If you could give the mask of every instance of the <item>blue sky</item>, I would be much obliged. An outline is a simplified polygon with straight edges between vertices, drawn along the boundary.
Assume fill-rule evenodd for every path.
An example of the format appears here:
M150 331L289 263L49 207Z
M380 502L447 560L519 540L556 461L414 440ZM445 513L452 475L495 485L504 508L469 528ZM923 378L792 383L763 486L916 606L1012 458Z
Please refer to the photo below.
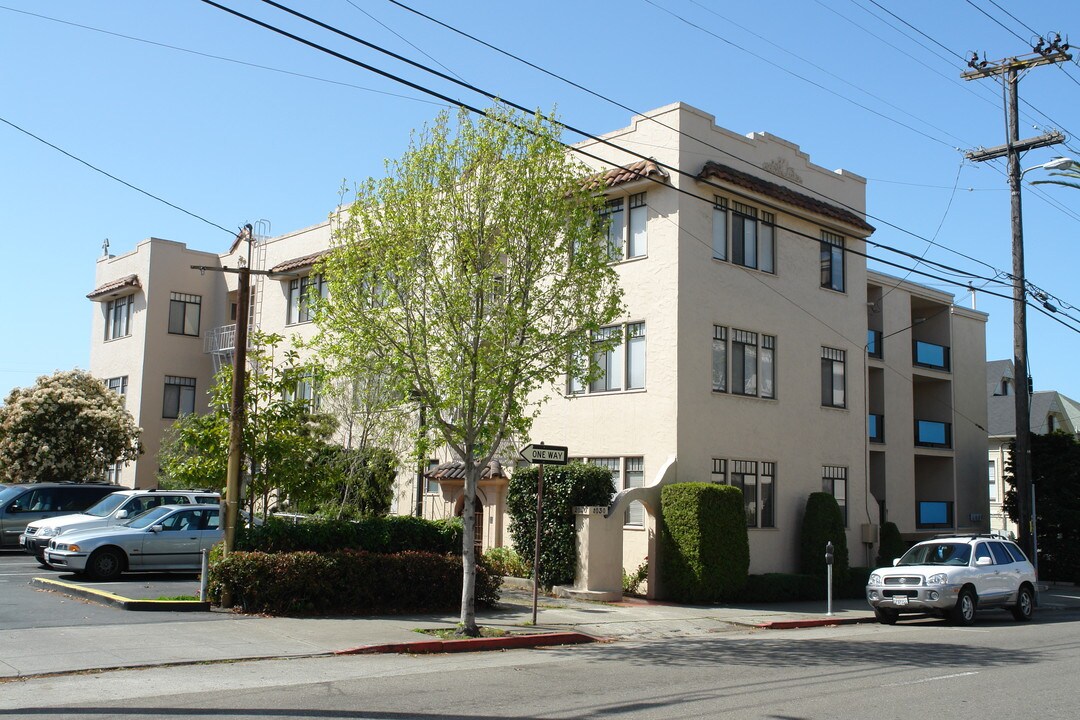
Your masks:
M383 159L401 154L410 132L436 115L441 104L416 91L249 24L197 0L0 0L0 118L208 222L144 196L0 121L0 238L12 291L0 353L0 396L57 369L88 366L95 261L108 237L112 253L125 253L147 236L168 238L208 252L227 249L237 226L266 218L275 235L319 222L337 204L340 185L383 173ZM959 77L972 50L992 60L1025 54L1032 34L1073 32L1080 45L1080 4L1072 0L936 0L764 0L758 3L670 0L609 2L489 3L403 0L405 4L638 111L682 100L715 115L719 124L741 134L763 130L796 143L820 166L848 169L868 178L868 207L877 242L980 276L976 288L1011 269L1009 201L1003 163L965 163L962 151L1005 142L1001 87L991 80L964 82ZM290 7L525 106L558 110L564 122L597 134L627 126L630 112L455 34L386 0L292 1ZM1027 277L1076 321L1056 316L1080 330L1080 290L1075 283L1080 246L1080 189L1024 186ZM1021 138L1057 128L1069 135L1068 145L1030 151L1022 162L1025 169L1064 154L1079 158L1080 67L1073 63L1035 69L1021 81ZM1080 400L1080 377L1075 370L1080 334L1051 318L1029 311L1030 367L1037 390L1054 389ZM487 105L481 97L302 22L256 0L222 0L224 4L470 104ZM1012 302L979 292L976 307L989 313L987 357L1012 357ZM968 278L954 275L960 287L915 274L910 279L947 290L969 307ZM871 254L911 267L914 262L880 249ZM871 265L901 277L905 269ZM987 288L1010 296L1008 287L989 284Z

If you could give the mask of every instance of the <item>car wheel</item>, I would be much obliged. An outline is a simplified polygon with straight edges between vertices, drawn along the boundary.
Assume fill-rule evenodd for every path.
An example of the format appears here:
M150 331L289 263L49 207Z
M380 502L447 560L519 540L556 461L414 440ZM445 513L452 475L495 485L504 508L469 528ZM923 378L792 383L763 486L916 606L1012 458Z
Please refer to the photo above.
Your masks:
M120 576L123 570L124 564L120 553L115 550L106 548L97 550L89 557L86 568L88 574L92 577L99 580L111 580Z
M964 626L969 626L973 624L976 615L977 599L974 591L970 588L963 588L958 596L957 601L950 614L950 619L954 624Z
M899 620L899 612L896 610L884 608L874 608L876 619L882 624L893 625Z
M39 564L43 566L47 566L48 565L46 561L44 553L39 554L35 553L35 557Z
M1011 609L1014 618L1018 621L1031 621L1034 609L1034 596L1030 587L1023 585L1018 591L1017 602Z

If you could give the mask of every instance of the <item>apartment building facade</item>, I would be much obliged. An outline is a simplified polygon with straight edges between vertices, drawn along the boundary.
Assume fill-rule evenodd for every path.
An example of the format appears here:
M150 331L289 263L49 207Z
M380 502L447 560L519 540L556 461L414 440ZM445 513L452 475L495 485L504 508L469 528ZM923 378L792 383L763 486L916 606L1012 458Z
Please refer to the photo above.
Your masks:
M729 483L743 489L751 549L751 573L794 570L801 517L808 494L825 489L836 497L845 515L852 564L872 564L879 523L893 520L909 540L948 527L959 530L985 530L987 509L986 448L984 393L985 314L955 307L951 296L899 279L867 271L864 241L874 230L865 220L865 180L853 173L819 168L796 145L766 133L739 135L719 127L711 115L679 102L634 118L622 129L581 146L597 159L585 159L608 180L609 248L624 289L627 315L602 333L623 339L618 349L594 356L605 376L585 386L568 377L552 393L527 439L568 446L572 457L611 468L619 489L653 484L663 466L675 457L678 480ZM247 249L237 246L220 255L197 253L173 242L149 239L127 255L99 260L91 371L106 380L125 377L130 408L148 432L145 458L120 472L120 481L142 487L154 483L156 442L170 420L178 378L194 379L194 411L202 411L214 357L224 357L235 296L234 274L192 271L190 265L233 267ZM253 324L288 336L313 330L297 299L312 282L311 265L330 243L330 226L326 223L257 243L252 266L275 271L256 286ZM394 506L403 514L412 513L419 496L426 517L460 513L460 483L420 477L404 458ZM631 570L646 559L656 538L656 518L641 504L632 502L625 512L623 566ZM505 478L492 478L480 496L483 547L506 544ZM133 308L127 336L108 332L121 297ZM186 334L190 296L199 296L201 341Z

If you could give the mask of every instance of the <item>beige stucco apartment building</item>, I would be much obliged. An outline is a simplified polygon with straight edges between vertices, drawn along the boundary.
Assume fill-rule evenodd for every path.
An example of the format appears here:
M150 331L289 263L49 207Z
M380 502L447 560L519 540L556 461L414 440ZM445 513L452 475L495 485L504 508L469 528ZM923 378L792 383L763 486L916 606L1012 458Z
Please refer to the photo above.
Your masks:
M570 456L611 467L619 488L649 487L667 465L667 480L731 483L744 490L753 572L792 571L806 496L823 489L834 494L845 512L852 565L873 564L879 524L887 518L909 539L947 529L987 529L985 354L985 314L955 306L952 296L866 268L865 180L852 172L820 168L796 145L765 133L739 135L717 126L713 116L681 103L632 118L631 125L579 146L593 156L582 160L608 176L609 243L625 292L627 315L605 331L623 339L618 350L594 357L606 375L586 388L568 378L553 390L527 441L569 446ZM117 472L120 482L141 486L154 484L156 444L173 414L174 396L202 411L216 350L226 350L236 276L190 269L190 265L234 266L244 247L219 255L195 252L170 241L150 239L130 253L98 261L91 372L119 386L124 376L129 408L146 431L148 455ZM317 253L329 246L329 223L258 242L252 266L276 271L259 281L252 320L265 331L311 333L311 322L296 312L296 289L304 287ZM655 513L636 501L619 510L624 513L623 565L632 570L650 554L656 535ZM492 477L481 490L483 547L506 544L505 481ZM425 480L422 495L425 515L440 516L456 512L461 484ZM404 457L396 506L402 514L413 510L417 475ZM125 333L115 331L117 312L129 313ZM201 308L198 323L187 321L193 303Z

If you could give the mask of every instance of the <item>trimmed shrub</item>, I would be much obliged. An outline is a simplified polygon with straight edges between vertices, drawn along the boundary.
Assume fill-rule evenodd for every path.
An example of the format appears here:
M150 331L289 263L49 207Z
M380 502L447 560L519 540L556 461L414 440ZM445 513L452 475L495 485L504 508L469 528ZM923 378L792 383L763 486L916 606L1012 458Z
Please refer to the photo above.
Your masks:
M891 566L894 559L903 555L907 548L907 544L903 540L896 524L891 522L886 522L881 526L879 552L876 561L878 567Z
M543 510L541 532L539 583L549 590L553 585L573 583L576 563L576 539L573 507L578 506L608 506L616 490L609 469L577 462L562 467L548 466L544 471ZM509 483L507 505L511 519L510 530L514 549L521 558L532 558L534 554L536 507L537 465L516 470Z
M750 575L738 601L748 603L766 603L820 601L826 600L827 582L823 576L799 574L770 573L761 575ZM846 580L841 583L834 576L833 593L834 599L856 599L865 597L865 587L870 572L870 568L850 568Z
M411 551L388 554L346 549L326 553L304 552L271 553L235 551L211 564L208 580L208 591L212 602L219 604L223 590L228 588L236 604L245 612L278 615L363 615L417 612L451 612L459 607L462 589L462 559L453 555ZM490 607L498 601L501 578L482 563L477 564L475 600L478 607Z
M357 521L331 520L313 520L296 523L270 518L262 526L237 528L236 548L241 551L277 553L306 551L329 552L347 549L361 550L377 553L393 553L407 551L460 554L462 546L462 525L460 520L426 520L412 516L365 517Z
M816 492L808 496L801 532L800 545L800 561L799 568L801 573L821 577L826 576L825 550L827 542L832 541L834 548L834 558L833 571L834 581L846 582L849 564L843 516L836 500L830 493Z
M498 575L521 578L531 577L531 563L526 561L511 547L496 547L490 549L483 554L483 560L486 566Z
M662 487L661 491L662 517L659 540L662 548L662 560L658 568L667 599L683 602L713 602L737 598L745 585L749 564L749 547L742 491L736 487L706 483L679 483Z

